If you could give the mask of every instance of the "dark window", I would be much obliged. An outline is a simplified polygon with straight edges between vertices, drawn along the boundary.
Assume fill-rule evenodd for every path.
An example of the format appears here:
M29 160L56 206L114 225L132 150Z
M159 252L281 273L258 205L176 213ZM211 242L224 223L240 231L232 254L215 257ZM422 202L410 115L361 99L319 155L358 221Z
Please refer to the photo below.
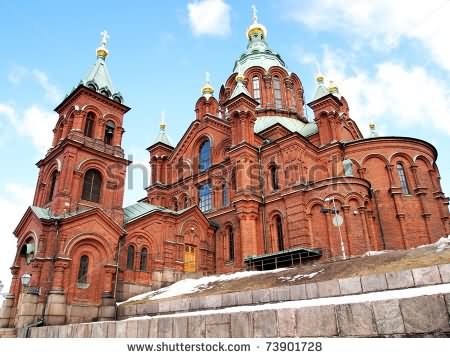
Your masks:
M276 219L276 227L277 235L278 247L279 251L285 250L284 249L283 232L282 221L280 216L277 216Z
M211 188L209 184L205 184L199 187L199 207L202 212L206 212L211 210L212 208L212 193Z
M261 97L260 84L259 78L258 76L254 76L252 80L253 84L253 98L259 102L261 101Z
M233 168L231 174L231 186L232 190L236 191L237 186L236 173L236 168Z
M140 271L147 271L148 267L147 261L148 263L148 250L145 248L144 247L141 251L140 258Z
M178 202L176 198L174 198L172 203L173 209L174 211L178 211Z
M94 202L100 202L100 196L102 181L101 175L96 169L92 169L87 171L84 177L83 190L82 195L82 199Z
M184 208L188 208L190 205L188 196L185 196L184 201Z
M411 193L410 192L407 180L405 173L404 168L402 163L397 163L397 172L399 177L401 189L402 189L403 194L407 195Z
M135 250L133 246L131 245L129 245L127 251L127 269L132 270L134 269L134 262Z
M93 112L89 112L86 117L86 121L84 131L84 135L92 138L94 133L94 127L95 115Z
M230 225L228 228L228 234L229 248L228 246L229 251L228 253L229 259L230 261L234 261L234 238L233 229Z
M47 199L48 202L52 201L54 194L55 187L56 185L57 175L57 171L56 171L52 174L50 186Z
M89 258L87 255L83 255L82 257L81 255L79 267L77 283L87 283L88 281L88 274Z
M105 144L112 145L112 144L114 133L115 126L113 122L109 121L106 124L105 129L104 140Z
M209 140L205 140L201 145L200 147L199 154L199 171L203 171L207 169L211 166L211 145Z
M222 206L225 207L229 205L229 200L228 185L225 183L223 183L222 186Z
M273 164L270 168L271 180L271 182L273 190L277 190L279 189L278 178L277 167L274 165Z
M281 85L279 77L275 76L273 79L273 84L274 98L275 108L277 109L281 109L282 107L281 87Z

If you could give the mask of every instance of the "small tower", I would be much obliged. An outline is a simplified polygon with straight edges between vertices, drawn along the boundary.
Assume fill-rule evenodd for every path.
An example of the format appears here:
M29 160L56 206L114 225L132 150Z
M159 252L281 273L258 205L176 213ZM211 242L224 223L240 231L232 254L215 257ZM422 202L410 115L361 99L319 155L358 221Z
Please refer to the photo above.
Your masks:
M44 158L37 163L40 171L33 205L50 210L53 215L60 215L84 210L93 207L100 207L120 224L123 217L122 208L126 167L130 162L124 159L124 151L121 145L123 132L123 116L130 108L124 105L122 95L114 89L106 64L106 59L109 53L107 46L108 33L104 30L101 34L101 45L96 49L97 60L87 75L79 84L55 109L59 117L54 129L53 145Z

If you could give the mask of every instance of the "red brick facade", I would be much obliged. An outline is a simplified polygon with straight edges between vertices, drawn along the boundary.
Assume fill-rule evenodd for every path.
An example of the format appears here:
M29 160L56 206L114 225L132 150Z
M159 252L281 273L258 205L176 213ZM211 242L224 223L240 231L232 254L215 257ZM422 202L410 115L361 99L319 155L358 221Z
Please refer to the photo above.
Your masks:
M332 221L333 216L325 199L333 197L343 221L341 229L346 256L359 255L371 250L402 249L429 243L449 234L448 201L441 190L436 151L432 145L419 139L400 137L380 137L364 138L349 113L349 106L344 98L332 90L308 103L315 116L310 123L304 115L304 91L300 78L280 65L268 68L247 65L243 73L233 73L221 88L218 98L202 95L195 105L196 118L175 147L159 141L149 147L152 181L144 201L123 209L124 182L128 164L121 146L124 115L130 108L84 85L80 85L56 109L60 118L55 127L52 147L38 164L39 174L33 206L28 209L15 232L18 250L12 267L13 279L8 300L9 311L0 318L1 326L22 326L44 316L49 324L113 318L115 301L151 288L156 288L190 275L221 273L245 269L244 258L300 247L321 249L323 257L342 256L338 232ZM41 289L33 300L35 311L27 312L22 306L20 277L27 272L32 274L31 286ZM235 92L239 80L246 87L243 92ZM32 255L25 252L27 243L35 246ZM82 256L88 263L85 274L81 266ZM106 141L108 126L114 129ZM343 160L351 161L344 170Z

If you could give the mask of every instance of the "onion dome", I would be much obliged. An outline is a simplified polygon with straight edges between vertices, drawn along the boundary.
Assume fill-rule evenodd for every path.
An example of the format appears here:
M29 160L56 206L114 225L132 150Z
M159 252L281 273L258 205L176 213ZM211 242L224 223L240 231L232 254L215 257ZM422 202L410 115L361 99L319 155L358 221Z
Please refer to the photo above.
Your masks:
M266 27L258 22L256 11L256 7L252 5L253 11L253 23L248 28L246 33L248 41L247 50L243 53L235 63L234 69L234 73L238 72L237 69L239 64L241 72L244 74L247 69L254 66L259 66L267 70L274 66L285 68L285 64L280 55L270 49L266 41L267 35L267 31Z
M330 93L339 98L340 96L338 88L336 84L332 81L330 81L328 89L329 93Z
M168 136L166 132L166 126L167 126L165 122L165 113L163 110L161 113L160 125L160 129L159 133L154 142L154 144L158 143L162 143L168 145L172 147L171 141Z
M209 72L207 72L205 73L206 77L206 81L201 91L203 96L208 100L212 95L213 97L214 89L210 83L210 76Z
M96 62L87 75L81 82L85 86L119 103L123 103L123 98L120 92L116 91L113 86L112 81L107 68L106 62L106 58L109 54L107 47L107 41L109 37L107 31L103 31L100 35L101 35L101 41L100 45L96 50L97 59Z
M325 79L323 74L319 73L316 76L316 85L317 85L315 93L313 98L312 101L316 100L329 94L330 93L328 88L325 86L324 81Z

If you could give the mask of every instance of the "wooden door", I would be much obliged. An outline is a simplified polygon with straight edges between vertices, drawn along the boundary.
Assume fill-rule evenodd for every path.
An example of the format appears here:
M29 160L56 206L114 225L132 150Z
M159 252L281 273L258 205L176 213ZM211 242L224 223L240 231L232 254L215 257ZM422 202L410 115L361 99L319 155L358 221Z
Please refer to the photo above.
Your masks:
M196 259L195 250L194 246L189 245L185 245L184 258L184 271L187 272L196 272Z

